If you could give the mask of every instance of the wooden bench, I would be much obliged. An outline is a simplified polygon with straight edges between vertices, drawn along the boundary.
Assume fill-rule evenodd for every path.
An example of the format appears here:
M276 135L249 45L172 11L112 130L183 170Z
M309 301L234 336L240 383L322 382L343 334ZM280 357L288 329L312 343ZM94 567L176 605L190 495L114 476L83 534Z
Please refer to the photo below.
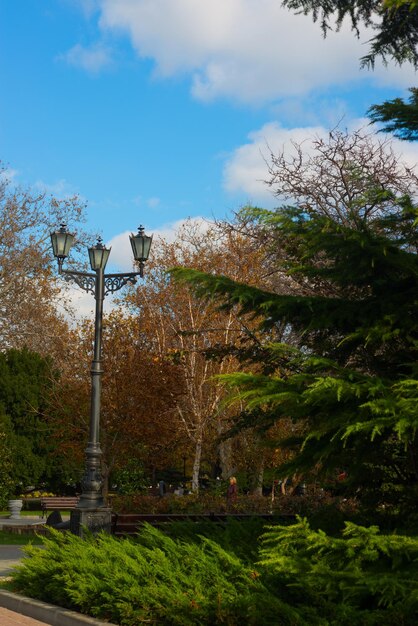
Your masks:
M71 510L75 508L78 502L79 498L78 496L68 497L61 497L49 496L47 497L41 497L41 508L43 518L47 511L60 510Z

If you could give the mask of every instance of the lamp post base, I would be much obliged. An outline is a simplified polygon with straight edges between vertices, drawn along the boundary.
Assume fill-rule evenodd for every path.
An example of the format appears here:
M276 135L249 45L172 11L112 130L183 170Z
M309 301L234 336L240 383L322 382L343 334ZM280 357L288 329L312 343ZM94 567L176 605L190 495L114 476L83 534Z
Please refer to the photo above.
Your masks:
M102 508L86 510L76 508L71 511L70 524L70 531L77 536L83 537L86 532L96 534L102 531L106 532L110 534L111 530L111 508Z

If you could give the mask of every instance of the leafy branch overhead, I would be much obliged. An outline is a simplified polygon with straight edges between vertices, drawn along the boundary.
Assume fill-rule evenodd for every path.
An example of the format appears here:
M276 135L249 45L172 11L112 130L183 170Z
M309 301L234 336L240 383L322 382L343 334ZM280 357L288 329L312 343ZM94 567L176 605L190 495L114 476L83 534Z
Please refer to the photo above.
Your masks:
M370 28L377 34L369 40L370 50L362 59L362 65L373 67L378 56L386 62L389 56L400 64L407 61L416 66L418 61L417 47L418 41L418 8L416 2L393 1L371 0L283 0L282 5L305 15L312 14L313 19L320 22L324 35L332 28L333 23L338 31L346 18L350 20L352 28L359 36L361 26Z
M408 61L416 68L418 64L418 2L402 0L327 0L283 0L282 5L305 15L311 14L315 22L320 21L324 37L335 24L336 30L340 30L345 20L349 20L356 35L360 38L362 26L377 34L368 41L369 51L361 60L361 65L373 69L377 58L381 58L385 64L391 59L400 64ZM392 132L401 139L412 141L417 139L418 122L416 88L410 88L412 94L408 104L401 98L396 98L379 105L374 105L369 109L368 114L373 123L382 122L384 132Z
M369 116L373 123L379 122L385 124L382 130L385 132L392 133L398 138L409 141L414 141L418 140L418 88L410 88L411 95L407 103L401 98L397 98L387 101L380 105L373 105L369 110Z

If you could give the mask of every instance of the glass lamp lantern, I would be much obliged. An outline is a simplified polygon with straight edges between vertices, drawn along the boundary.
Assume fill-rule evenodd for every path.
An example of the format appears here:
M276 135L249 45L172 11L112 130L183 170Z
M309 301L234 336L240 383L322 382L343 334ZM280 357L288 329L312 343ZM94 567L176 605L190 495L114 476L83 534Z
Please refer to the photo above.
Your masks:
M137 235L131 234L130 236L130 240L132 248L134 259L142 265L148 258L151 246L152 240L152 236L145 235L143 226L139 226Z
M61 224L60 230L50 233L51 240L53 251L54 256L60 260L61 262L67 257L74 242L75 238L73 234L67 232L65 224Z
M91 269L94 271L103 270L105 269L109 256L111 249L106 248L103 244L102 239L99 237L95 246L88 249L89 256Z

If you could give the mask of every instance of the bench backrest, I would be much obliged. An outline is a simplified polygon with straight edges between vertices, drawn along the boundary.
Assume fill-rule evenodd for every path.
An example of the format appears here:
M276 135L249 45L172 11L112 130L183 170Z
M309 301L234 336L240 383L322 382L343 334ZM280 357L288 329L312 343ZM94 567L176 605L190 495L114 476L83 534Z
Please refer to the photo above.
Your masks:
M62 507L75 507L79 500L78 496L72 497L54 497L45 497L41 498L41 507L48 508L61 506Z

